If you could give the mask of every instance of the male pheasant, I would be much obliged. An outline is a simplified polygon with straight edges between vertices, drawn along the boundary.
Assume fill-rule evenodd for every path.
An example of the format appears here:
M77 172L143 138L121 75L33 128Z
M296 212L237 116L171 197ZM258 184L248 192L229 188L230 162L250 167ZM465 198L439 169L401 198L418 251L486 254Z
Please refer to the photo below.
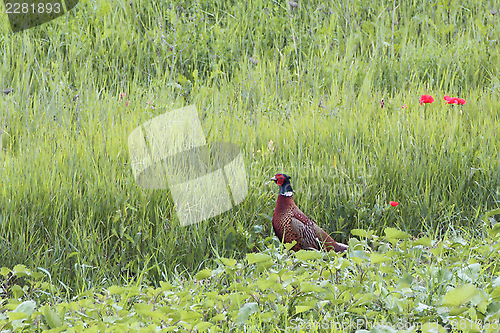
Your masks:
M280 186L276 207L274 211L272 223L276 236L282 241L286 243L291 243L295 240L297 242L291 249L297 251L303 249L314 249L319 250L324 247L327 251L333 250L337 252L342 252L348 249L347 245L334 241L329 235L312 220L307 217L295 204L293 198L293 191L290 182L291 177L284 174L278 174L270 180L277 182L275 183Z

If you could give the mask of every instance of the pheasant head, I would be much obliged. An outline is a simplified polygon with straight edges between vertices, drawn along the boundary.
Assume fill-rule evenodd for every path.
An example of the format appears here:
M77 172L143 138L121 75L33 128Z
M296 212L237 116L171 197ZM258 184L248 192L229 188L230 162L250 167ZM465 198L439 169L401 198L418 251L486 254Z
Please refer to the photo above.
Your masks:
M275 182L279 186L280 186L279 190L279 194L284 196L289 197L293 196L293 190L290 181L291 177L284 174L275 174L277 175L270 179Z

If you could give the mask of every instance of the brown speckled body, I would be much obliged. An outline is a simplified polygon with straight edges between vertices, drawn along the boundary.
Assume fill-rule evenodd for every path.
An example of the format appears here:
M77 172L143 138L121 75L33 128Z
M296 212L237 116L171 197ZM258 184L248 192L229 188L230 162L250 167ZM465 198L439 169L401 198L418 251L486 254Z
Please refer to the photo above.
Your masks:
M295 204L292 195L288 196L279 194L272 221L274 230L277 237L286 243L292 243L294 240L298 242L291 249L297 251L303 249L313 249L320 250L322 247L328 251L334 250L337 252L342 252L347 250L347 245L335 242L330 236L313 221L306 216Z
M292 250L297 251L301 249L301 244L300 244L298 235L291 228L290 222L293 215L293 208L296 207L292 196L288 197L282 195L278 195L277 203L274 211L272 223L273 223L273 228L278 239L287 243L292 243L294 240L298 242L292 248ZM283 240L283 234L287 235Z

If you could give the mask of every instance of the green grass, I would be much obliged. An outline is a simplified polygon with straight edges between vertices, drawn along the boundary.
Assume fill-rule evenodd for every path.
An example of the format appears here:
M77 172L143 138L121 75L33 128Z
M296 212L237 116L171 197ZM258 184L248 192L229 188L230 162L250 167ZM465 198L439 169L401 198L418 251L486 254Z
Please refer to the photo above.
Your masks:
M498 130L500 99L498 17L489 11L491 3L445 1L441 2L390 2L361 1L348 5L310 1L292 9L287 2L250 1L238 4L229 1L113 2L85 0L67 16L22 33L10 34L6 20L2 20L0 43L0 88L14 87L12 94L0 96L1 151L0 156L0 267L13 267L18 264L46 269L70 296L85 290L138 281L157 287L161 281L197 273L200 269L214 267L214 254L239 259L273 233L270 220L278 190L264 183L279 171L291 175L299 207L340 241L348 241L351 229L362 228L380 233L387 227L396 227L414 235L423 234L438 238L449 229L466 231L476 238L484 235L483 213L499 207L500 183ZM241 147L245 159L249 188L247 199L231 211L188 228L179 226L168 190L143 190L136 185L131 172L127 143L129 132L151 118L187 104L196 104L208 142L233 142ZM444 105L443 95L466 98L466 106ZM432 94L437 101L429 105L419 105L420 94ZM401 202L395 210L387 204L390 200Z

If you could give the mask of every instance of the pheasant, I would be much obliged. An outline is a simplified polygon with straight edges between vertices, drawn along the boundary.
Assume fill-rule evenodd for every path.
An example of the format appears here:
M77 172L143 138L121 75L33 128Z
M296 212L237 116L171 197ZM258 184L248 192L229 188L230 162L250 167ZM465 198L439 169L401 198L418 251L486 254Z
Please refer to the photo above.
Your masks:
M290 181L291 177L284 174L278 174L270 179L280 186L277 201L272 220L274 230L277 237L282 241L286 243L291 243L295 240L297 242L291 249L297 251L303 249L309 250L313 249L320 250L322 247L329 251L333 250L337 252L343 252L349 249L347 245L334 241L329 235L312 220L305 215L296 205L293 199L293 190Z

